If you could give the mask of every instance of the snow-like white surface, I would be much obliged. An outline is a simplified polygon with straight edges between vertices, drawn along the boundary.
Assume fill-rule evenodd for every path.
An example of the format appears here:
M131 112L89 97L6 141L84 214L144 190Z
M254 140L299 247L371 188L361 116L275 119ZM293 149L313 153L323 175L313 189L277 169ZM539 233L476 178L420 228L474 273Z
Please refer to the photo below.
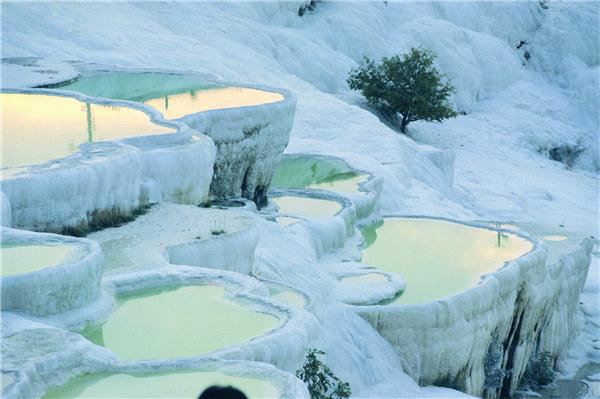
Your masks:
M573 345L569 351L561 356L558 366L561 373L567 378L572 377L583 363L600 363L600 254L597 242L594 250L586 283L581 295L581 303L582 313L577 321L580 325L583 331L576 339ZM588 377L588 379L593 379L593 377Z
M525 2L375 2L320 2L314 12L297 17L298 2L220 3L94 3L2 3L3 56L37 56L130 66L191 69L223 79L272 85L293 91L298 100L288 151L321 153L342 156L352 165L384 179L380 199L382 213L422 214L467 219L539 222L598 237L599 210L598 187L598 58L598 2L549 2L546 10L537 1ZM401 371L402 363L390 345L354 313L331 302L326 295L338 284L327 271L327 263L339 261L315 250L314 239L302 226L283 227L259 222L256 273L301 289L316 303L324 304L313 310L322 325L322 336L314 344L328 351L327 362L338 375L351 382L357 397L428 396L446 397L460 394L419 387ZM396 54L418 44L438 52L437 64L456 86L455 105L467 114L440 124L414 122L409 127L410 136L425 146L395 132L362 107L361 97L347 88L344 79L364 54L371 57ZM571 144L580 139L587 149L571 171L537 151L559 144ZM523 65L524 49L531 53L531 60ZM521 39L529 43L522 49L515 49Z
M252 219L244 214L222 210L200 208L196 206L161 203L153 206L148 213L119 228L107 229L91 234L87 237L100 243L107 259L105 269L107 273L122 273L122 268L153 268L173 264L178 264L236 271L245 274L251 273L255 249L258 239L256 230L252 223Z
M284 96L282 101L258 105L200 112L188 115L180 119L188 126L212 138L217 148L217 156L215 160L214 174L210 189L212 199L220 200L235 197L243 197L255 201L259 207L266 205L266 195L279 158L288 144L297 99L289 91L264 88L264 90L278 92Z
M99 298L103 267L103 256L99 245L95 242L89 240L50 234L36 233L7 228L1 228L0 233L3 244L17 245L34 245L57 244L73 245L73 254L65 258L60 264L23 274L1 276L2 294L2 310L20 312L35 316L49 316L87 305Z
M598 125L593 120L598 108L579 107L579 81L594 95L598 93L585 79L598 65L597 3L551 3L546 11L537 2L481 3L322 3L315 12L298 18L293 3L274 2L255 4L114 4L3 4L3 19L15 22L3 25L3 51L5 56L40 56L136 66L191 69L229 80L264 83L292 90L299 98L289 151L311 151L342 155L352 163L385 177L382 205L387 210L460 217L531 219L568 225L592 233L597 231L597 175L588 176L565 170L562 164L545 160L517 139L521 136L553 135L558 142L572 142L576 131L592 137L597 146L589 148L583 159L597 158ZM458 89L454 102L469 114L441 124L416 124L411 129L417 138L456 152L456 169L454 186L420 147L389 129L368 112L357 107L359 96L349 91L344 82L348 71L364 55L375 57L401 52L413 45L436 48L439 65ZM532 58L529 65L521 66L522 55L515 48L521 39L530 43ZM558 68L567 58L579 63L579 68ZM514 100L506 105L506 97ZM507 148L506 141L515 143Z
M1 63L1 73L2 87L7 87L24 88L61 82L76 78L79 74L73 66L66 62L54 59L34 57L3 57Z

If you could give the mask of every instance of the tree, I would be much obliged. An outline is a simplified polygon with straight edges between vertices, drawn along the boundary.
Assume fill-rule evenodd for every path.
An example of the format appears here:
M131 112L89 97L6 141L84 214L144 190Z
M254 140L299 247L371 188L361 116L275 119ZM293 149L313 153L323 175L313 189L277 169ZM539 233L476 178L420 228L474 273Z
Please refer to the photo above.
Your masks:
M350 397L352 391L348 382L343 382L324 364L319 360L317 356L326 354L322 351L317 349L309 349L305 362L302 368L296 371L296 376L307 384L311 399L341 399Z
M411 122L419 120L434 121L441 121L458 115L448 103L449 96L454 92L454 88L436 68L433 64L435 55L428 51L417 48L411 48L410 52L402 56L396 55L389 58L384 57L379 65L366 56L358 68L351 69L347 82L350 88L354 90L360 90L370 105L376 109L387 119L393 123L398 123L400 113L400 130L406 134L406 126Z

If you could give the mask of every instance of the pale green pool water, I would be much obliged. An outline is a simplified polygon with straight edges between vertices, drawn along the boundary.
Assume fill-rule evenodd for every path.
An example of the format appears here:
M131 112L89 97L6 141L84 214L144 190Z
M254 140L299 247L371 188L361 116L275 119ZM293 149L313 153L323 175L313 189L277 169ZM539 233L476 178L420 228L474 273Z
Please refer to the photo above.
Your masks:
M332 201L313 198L289 196L283 196L279 197L272 197L270 200L278 206L280 213L296 214L302 216L316 218L321 218L333 216L342 209L342 205L336 201Z
M130 360L175 358L199 355L240 343L268 332L279 324L278 319L273 316L253 311L223 298L224 288L205 285L183 287L175 290L130 297L120 301L119 306L104 325L100 328L84 334L90 340L115 352L120 358Z
M14 380L13 376L9 374L2 373L1 378L1 386L2 390L13 382Z
M362 233L371 238L366 241L371 244L363 252L363 263L391 272L399 274L406 282L406 289L403 295L396 299L394 303L412 304L432 301L453 295L476 285L482 275L496 271L506 261L515 259L531 250L533 244L517 236L440 220L401 218L385 218L383 225L364 229Z
M0 248L2 264L1 265L2 275L6 276L22 274L36 271L61 264L65 261L73 260L79 252L77 246L68 244L60 245L12 245L2 244Z
M311 189L322 189L347 193L360 193L358 184L369 179L367 176L352 171L341 161L333 159L317 158L308 156L300 158L283 158L276 171L272 181L272 187L279 188L302 189L306 188Z
M180 373L172 373L150 374L142 376L134 376L126 374L98 374L82 376L74 379L63 386L50 391L42 398L59 398L63 399L74 398L180 398L196 399L203 390L212 385L233 386L241 390L250 398L277 398L280 394L279 389L268 381L250 378L232 376L217 372L182 372Z
M161 112L166 119L173 119L180 118L186 115L202 111L256 105L280 101L284 99L281 94L262 90L240 87L221 87L192 75L181 75L165 73L99 72L83 76L68 84L58 87L63 90L76 91L90 96L135 101L151 106Z
M13 167L41 163L67 156L76 152L80 143L113 140L142 135L174 133L174 129L154 124L146 114L140 111L125 107L109 106L83 102L73 98L57 96L30 94L0 93L0 106L2 114L2 168Z

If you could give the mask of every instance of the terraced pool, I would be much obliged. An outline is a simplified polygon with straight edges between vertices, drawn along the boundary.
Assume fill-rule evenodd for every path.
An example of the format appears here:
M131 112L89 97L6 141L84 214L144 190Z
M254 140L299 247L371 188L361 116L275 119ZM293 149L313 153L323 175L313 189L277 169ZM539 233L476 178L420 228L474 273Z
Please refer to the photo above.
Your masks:
M81 250L77 246L68 244L52 245L32 245L7 244L3 243L0 248L2 264L1 266L2 276L8 276L28 273L55 266L69 260L74 260Z
M494 272L507 261L515 259L531 250L533 245L528 241L515 235L440 220L407 218L386 218L382 225L363 229L363 233L367 238L367 246L364 250L362 262L385 271L399 274L406 281L406 289L403 295L397 298L393 303L410 304L432 301L453 295L476 285L483 274Z
M116 140L129 137L156 134L172 133L176 130L153 123L148 115L141 111L125 107L103 105L80 101L75 98L37 94L0 93L0 101L3 118L2 137L2 168L10 168L33 164L41 163L71 155L77 151L80 144L90 142Z
M165 292L149 291L139 295L123 298L115 311L102 327L83 334L90 340L115 352L120 358L128 360L159 359L195 356L244 342L254 337L264 334L278 325L279 321L276 317L254 311L223 298L224 289L217 286L203 285L201 286L188 286Z
M124 374L96 374L81 376L70 381L63 386L52 390L46 393L44 399L57 398L65 399L74 398L186 398L192 399L197 397L206 388L212 385L233 386L241 390L250 398L274 398L279 397L279 389L273 384L265 380L232 376L217 372L197 372L186 372L151 374L139 376Z

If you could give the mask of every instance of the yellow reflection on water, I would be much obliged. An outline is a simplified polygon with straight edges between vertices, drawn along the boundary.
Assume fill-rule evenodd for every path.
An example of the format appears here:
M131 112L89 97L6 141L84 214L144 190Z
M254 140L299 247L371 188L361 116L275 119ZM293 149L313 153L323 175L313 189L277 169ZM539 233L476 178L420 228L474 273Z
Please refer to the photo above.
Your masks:
M31 272L58 265L64 261L69 260L78 252L76 246L67 244L61 245L12 245L2 244L0 249L2 262L1 265L2 275L5 276L22 274Z
M278 319L273 316L257 312L222 298L224 292L223 288L215 286L189 286L166 292L128 298L124 300L103 326L99 329L85 334L91 341L115 352L120 358L129 360L173 358L194 356L237 344L267 332L279 324Z
M258 379L232 376L217 372L180 372L174 373L151 374L139 376L134 376L126 374L99 374L87 375L73 379L63 386L50 391L42 398L59 398L63 399L74 398L186 398L192 399L198 397L203 390L212 385L233 386L241 390L250 398L274 398L279 397L280 392L273 384L267 381Z
M226 87L224 88L214 88L198 90L151 99L144 102L144 104L151 106L161 112L166 119L175 119L180 118L186 115L203 111L247 106L263 104L275 102L285 99L281 94L256 89L237 87Z
M476 285L482 275L495 271L506 261L515 259L532 249L532 243L517 236L445 221L424 219L387 218L381 227L366 229L362 233L369 235L376 234L376 240L363 253L363 262L386 271L398 273L406 281L406 291L395 301L399 303L421 303L443 298L458 293Z
M295 214L307 217L320 218L333 216L342 209L342 205L336 201L332 201L320 199L303 197L289 196L282 196L280 197L274 197L270 199L279 207L279 213L286 213Z
M112 140L135 136L174 132L173 129L154 124L146 114L140 111L128 108L87 103L67 97L31 94L1 93L2 129L2 167L13 167L46 162L53 159L61 158L76 152L79 144L92 141Z

